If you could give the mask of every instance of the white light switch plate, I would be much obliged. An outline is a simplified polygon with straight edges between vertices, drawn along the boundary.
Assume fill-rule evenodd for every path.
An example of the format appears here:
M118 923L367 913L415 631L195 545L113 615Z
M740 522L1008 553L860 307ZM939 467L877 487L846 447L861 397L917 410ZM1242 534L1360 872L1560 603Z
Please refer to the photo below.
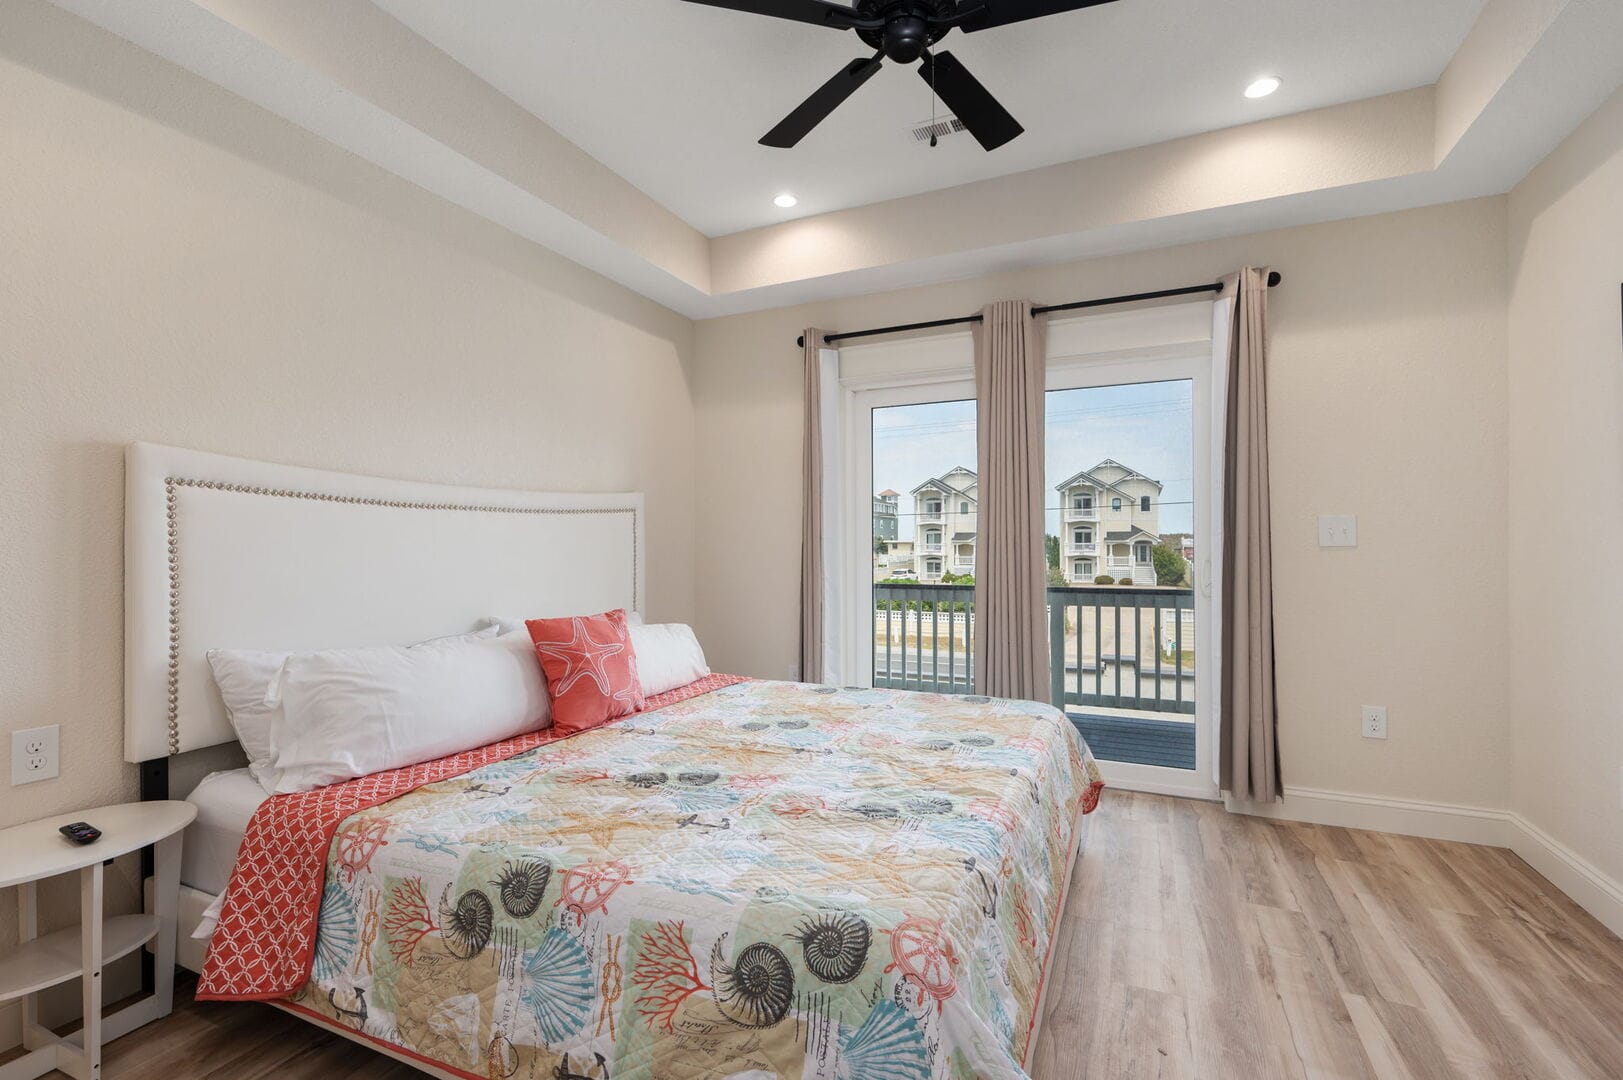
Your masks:
M13 786L54 778L59 775L59 725L52 725L43 727L13 731L11 747L12 781Z
M1318 543L1321 548L1338 547L1357 547L1357 530L1356 515L1319 515L1318 520Z
M1387 710L1385 706L1374 706L1366 705L1361 708L1361 733L1365 738L1378 739L1387 739Z

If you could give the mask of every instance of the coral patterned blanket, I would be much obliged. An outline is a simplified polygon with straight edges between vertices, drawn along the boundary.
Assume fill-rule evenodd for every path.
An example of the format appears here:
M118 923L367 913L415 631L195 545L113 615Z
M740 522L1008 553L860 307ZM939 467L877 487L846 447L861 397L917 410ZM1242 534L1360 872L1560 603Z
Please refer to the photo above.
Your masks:
M248 829L198 996L237 999L291 996L288 1004L460 1076L621 1080L750 1076L824 1080L918 1080L1022 1076L1079 817L1095 806L1102 783L1089 751L1057 709L1035 703L713 678L621 722L559 740L534 734L423 766L267 802Z

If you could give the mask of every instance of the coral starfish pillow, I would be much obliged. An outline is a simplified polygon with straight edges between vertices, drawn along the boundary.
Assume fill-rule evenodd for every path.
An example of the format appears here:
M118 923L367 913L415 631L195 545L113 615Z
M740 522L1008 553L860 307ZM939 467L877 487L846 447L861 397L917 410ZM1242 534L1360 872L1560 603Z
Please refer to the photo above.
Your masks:
M526 625L547 681L552 702L554 731L561 735L577 733L643 709L644 701L625 611L618 609L597 615L527 620Z

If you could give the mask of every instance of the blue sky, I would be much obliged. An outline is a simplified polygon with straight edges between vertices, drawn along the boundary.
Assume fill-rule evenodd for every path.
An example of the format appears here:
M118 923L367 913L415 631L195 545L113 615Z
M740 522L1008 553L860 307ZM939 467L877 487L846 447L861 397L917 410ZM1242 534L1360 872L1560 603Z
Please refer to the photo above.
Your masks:
M1110 457L1164 484L1160 523L1161 532L1192 532L1192 385L1186 380L1049 392L1047 399L1046 489L1049 507L1047 532L1058 532L1057 494L1053 485ZM913 512L910 490L925 480L943 474L957 464L976 469L975 404L972 400L876 409L873 414L873 491L890 488L902 493L901 509L904 516ZM911 518L903 516L900 535L911 536Z

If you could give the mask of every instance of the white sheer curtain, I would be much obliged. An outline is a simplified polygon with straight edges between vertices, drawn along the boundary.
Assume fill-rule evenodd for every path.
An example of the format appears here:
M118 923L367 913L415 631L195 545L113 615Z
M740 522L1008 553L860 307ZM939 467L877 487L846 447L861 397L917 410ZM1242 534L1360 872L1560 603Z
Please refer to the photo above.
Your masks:
M838 418L839 352L827 346L822 331L809 327L804 334L804 380L805 418L803 462L803 525L802 529L800 678L807 682L837 684L843 681L841 631L844 624L840 547L839 478L841 474L841 447Z

